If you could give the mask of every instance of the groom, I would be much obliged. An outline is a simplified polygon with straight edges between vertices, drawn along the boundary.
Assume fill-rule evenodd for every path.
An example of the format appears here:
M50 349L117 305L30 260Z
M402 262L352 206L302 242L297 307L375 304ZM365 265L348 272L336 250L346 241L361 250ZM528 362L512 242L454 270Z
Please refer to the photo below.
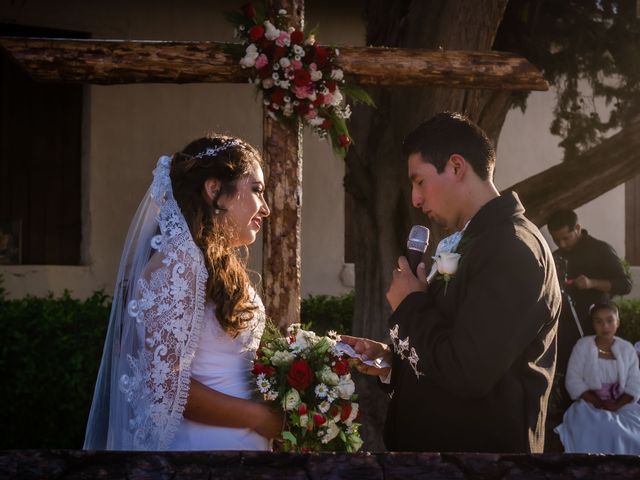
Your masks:
M384 433L386 448L397 451L542 452L547 402L555 366L557 324L560 312L561 299L551 252L538 229L524 217L524 210L515 192L500 196L492 181L495 159L494 148L484 132L464 116L447 112L439 114L422 124L405 139L404 152L408 159L408 173L412 186L412 203L433 221L456 233L441 242L437 253L453 253L459 255L457 270L427 276L423 263L418 267L417 276L412 273L405 258L400 257L387 294L393 313L389 320L391 345L355 337L342 337L358 352L370 358L386 357L392 365L390 370L358 364L360 372L380 376L392 393Z

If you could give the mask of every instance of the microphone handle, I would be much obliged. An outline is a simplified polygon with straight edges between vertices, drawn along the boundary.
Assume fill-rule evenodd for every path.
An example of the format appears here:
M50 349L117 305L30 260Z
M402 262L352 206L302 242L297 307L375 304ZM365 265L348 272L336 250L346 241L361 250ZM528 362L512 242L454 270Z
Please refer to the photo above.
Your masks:
M419 250L407 249L406 253L406 257L408 261L411 271L415 276L416 274L418 265L422 261L423 253Z

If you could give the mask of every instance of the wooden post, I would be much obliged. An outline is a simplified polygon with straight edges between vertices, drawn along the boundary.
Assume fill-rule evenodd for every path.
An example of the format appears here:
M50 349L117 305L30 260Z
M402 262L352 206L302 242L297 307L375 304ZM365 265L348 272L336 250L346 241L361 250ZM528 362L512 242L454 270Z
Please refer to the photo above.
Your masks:
M266 180L266 197L272 213L265 223L263 251L263 283L266 312L273 322L282 328L299 321L300 313L301 223L302 188L302 129L300 121L296 120L288 125L269 116L265 107L263 125L263 150ZM276 14L279 9L286 10L292 26L302 29L303 21L303 2L298 0L271 1L269 6Z

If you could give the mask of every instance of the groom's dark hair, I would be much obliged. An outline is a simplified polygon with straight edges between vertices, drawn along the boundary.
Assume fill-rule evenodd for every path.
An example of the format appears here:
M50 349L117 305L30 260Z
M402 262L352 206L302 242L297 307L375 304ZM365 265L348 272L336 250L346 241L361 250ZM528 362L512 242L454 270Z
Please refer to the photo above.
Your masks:
M451 155L456 154L461 155L472 167L475 173L483 180L492 179L496 157L495 150L492 143L483 130L462 114L454 112L442 112L421 124L406 137L403 143L403 153L405 158L412 154L419 153L425 162L433 164L437 171L441 173Z

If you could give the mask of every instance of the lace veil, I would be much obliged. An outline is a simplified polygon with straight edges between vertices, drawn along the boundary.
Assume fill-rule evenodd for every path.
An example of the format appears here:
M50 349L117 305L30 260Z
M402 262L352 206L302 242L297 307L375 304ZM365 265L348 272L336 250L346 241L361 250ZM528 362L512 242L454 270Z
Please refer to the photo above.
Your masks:
M130 226L120 264L106 339L85 438L84 449L135 450L164 450L169 447L181 420L187 398L190 379L190 366L198 343L204 312L207 273L202 252L195 244L185 220L173 196L170 177L171 157L163 156L158 160L151 185L140 205Z

